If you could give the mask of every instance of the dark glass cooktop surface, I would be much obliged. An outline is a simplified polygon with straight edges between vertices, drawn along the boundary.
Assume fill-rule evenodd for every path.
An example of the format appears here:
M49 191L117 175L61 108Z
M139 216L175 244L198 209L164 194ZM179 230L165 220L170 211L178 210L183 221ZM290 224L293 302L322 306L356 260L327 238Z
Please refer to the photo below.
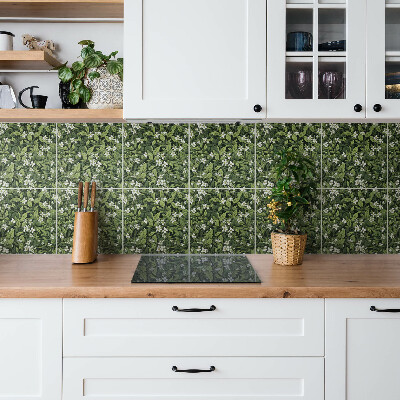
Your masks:
M261 283L260 279L245 255L143 255L140 259L136 270L131 281L133 283Z

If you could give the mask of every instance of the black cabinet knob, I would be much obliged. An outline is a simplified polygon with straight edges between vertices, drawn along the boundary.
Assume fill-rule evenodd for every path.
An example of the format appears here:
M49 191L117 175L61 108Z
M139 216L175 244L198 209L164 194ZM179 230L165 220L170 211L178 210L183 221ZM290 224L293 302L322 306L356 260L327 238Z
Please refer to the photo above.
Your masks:
M381 104L375 104L373 107L373 108L375 112L379 112L383 109L382 108Z
M257 104L254 106L254 111L258 113L262 111L262 109L261 105Z
M361 112L362 110L362 106L360 104L356 104L354 107L354 111L357 112Z

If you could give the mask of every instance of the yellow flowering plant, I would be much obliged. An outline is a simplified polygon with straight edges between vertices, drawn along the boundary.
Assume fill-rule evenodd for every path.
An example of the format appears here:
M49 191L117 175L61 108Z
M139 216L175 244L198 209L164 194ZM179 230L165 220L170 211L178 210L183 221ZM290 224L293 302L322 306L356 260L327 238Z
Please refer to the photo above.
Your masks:
M315 171L315 167L312 161L296 152L292 150L288 151L284 150L279 155L279 161L274 170L275 185L270 196L268 201L269 217L275 225L279 226L279 231L288 234L297 234L299 233L294 227L294 220L302 208L310 204L311 193L314 188L313 179L313 175Z

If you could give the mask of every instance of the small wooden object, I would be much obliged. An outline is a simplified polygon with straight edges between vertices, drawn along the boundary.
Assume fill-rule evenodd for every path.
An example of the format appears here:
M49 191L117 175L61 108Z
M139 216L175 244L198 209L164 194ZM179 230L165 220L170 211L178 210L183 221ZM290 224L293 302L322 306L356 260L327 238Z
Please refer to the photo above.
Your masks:
M89 188L89 182L85 183L83 210L81 210L82 190L82 184L79 185L78 198L78 210L75 214L74 229L73 241L72 260L73 263L90 263L95 261L97 257L98 235L98 215L97 211L87 212ZM94 209L95 197L95 183L92 188L91 203L91 209Z

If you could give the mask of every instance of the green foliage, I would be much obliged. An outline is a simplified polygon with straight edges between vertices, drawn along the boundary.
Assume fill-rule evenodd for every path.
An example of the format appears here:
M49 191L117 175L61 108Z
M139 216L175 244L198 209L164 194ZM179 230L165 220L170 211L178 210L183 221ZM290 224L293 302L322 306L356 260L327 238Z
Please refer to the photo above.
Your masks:
M280 226L281 230L286 233L299 233L296 231L292 230L293 222L303 207L308 206L314 184L313 183L313 176L315 169L313 162L307 158L293 151L284 151L280 152L280 160L274 169L274 174L275 184L269 197L269 217L275 225Z
M119 51L114 51L108 55L103 54L101 51L96 51L94 42L90 40L83 40L78 43L83 46L80 55L82 59L73 63L71 67L68 67L66 63L58 67L58 75L60 80L64 83L70 82L70 89L69 100L71 104L76 105L81 100L85 103L89 102L92 96L91 90L86 86L84 82L86 78L92 80L100 78L99 72L95 71L89 72L89 69L94 69L105 66L110 74L119 76L122 81L123 79L123 58L115 58Z

